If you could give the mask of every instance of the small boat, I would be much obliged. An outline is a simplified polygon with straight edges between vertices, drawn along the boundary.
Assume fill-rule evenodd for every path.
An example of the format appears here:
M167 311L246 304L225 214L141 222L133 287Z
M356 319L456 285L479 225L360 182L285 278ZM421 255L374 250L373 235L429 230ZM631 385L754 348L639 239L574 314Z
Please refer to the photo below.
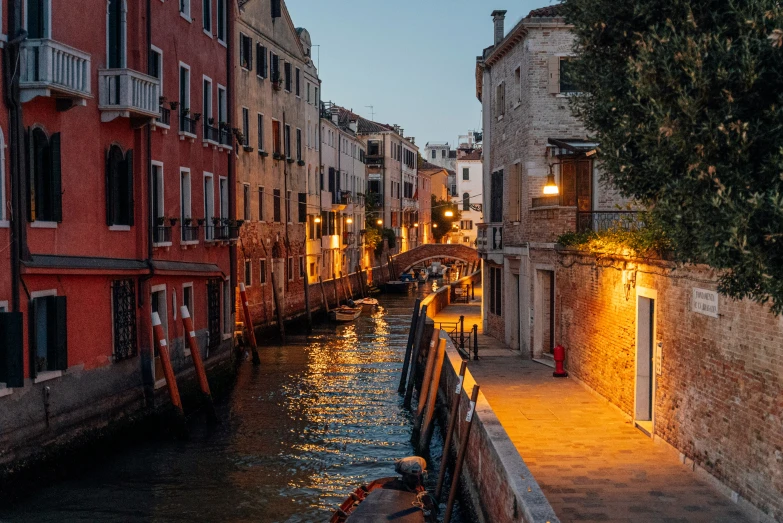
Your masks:
M437 506L423 485L423 474L426 463L422 458L412 457L396 461L395 469L403 477L389 477L373 481L356 489L340 506L329 521L329 523L372 523L382 521L393 521L401 523L435 523L437 519Z
M356 307L361 307L364 312L370 313L374 312L379 304L378 300L373 298L364 298L355 301Z
M422 269L418 274L417 277L417 281L420 283L426 283L429 277L429 275L426 270Z
M355 320L361 315L362 311L362 307L354 307L342 306L330 312L332 320L339 322L350 322Z
M414 281L390 281L386 283L385 288L387 293L391 293L406 294L411 286L414 285Z

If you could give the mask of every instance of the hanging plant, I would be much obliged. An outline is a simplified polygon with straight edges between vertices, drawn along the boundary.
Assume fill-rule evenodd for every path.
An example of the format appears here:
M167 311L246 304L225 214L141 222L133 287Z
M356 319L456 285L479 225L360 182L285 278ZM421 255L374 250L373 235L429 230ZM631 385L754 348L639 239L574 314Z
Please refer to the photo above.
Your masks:
M181 102L175 101L171 101L170 103L169 101L170 108L171 110L175 110L179 107L180 103Z
M211 117L207 119L209 125L212 126L214 125L214 121L215 121L214 117Z
M203 226L205 224L206 220L205 218L199 218L201 219L197 219L197 223L199 226Z
M166 103L167 99L165 96L160 96L159 99L159 105L162 105Z
M195 113L194 115L194 119L196 122L200 121L202 114L200 113Z
M175 217L170 217L169 220L169 222L171 226L175 226L178 223L179 219Z

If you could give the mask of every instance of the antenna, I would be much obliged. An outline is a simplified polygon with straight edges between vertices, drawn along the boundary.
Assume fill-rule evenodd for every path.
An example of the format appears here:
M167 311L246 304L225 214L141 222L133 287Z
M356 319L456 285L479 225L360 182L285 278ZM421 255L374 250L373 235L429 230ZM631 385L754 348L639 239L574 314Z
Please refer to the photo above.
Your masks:
M371 120L373 121L375 120L374 115L374 107L373 105L369 105L364 107L372 109L371 110Z

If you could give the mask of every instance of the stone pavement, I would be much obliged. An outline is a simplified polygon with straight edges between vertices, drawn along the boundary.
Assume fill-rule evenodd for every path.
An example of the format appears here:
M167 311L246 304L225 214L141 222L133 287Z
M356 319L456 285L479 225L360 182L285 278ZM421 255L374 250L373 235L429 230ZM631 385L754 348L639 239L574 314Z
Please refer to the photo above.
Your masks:
M470 361L469 368L500 421L562 522L592 521L662 523L689 522L750 522L730 500L679 462L673 450L654 442L631 424L620 412L572 379L553 379L551 367L521 358L519 352L508 349L501 341L479 334L479 361ZM475 302L470 305L452 305L435 317L435 322L452 322L461 315L465 315L466 330L475 323L481 333L480 306Z

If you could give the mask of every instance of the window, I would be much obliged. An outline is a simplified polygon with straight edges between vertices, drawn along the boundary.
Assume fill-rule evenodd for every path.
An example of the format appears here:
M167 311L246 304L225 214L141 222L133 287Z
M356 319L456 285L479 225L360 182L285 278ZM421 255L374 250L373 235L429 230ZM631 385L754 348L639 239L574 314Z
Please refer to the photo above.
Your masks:
M244 221L251 221L250 185L245 183L243 186L243 201Z
M185 168L180 168L180 203L181 213L180 218L182 237L182 241L189 241L193 239L186 237L186 220L192 220L192 210L191 206L192 202L191 187L191 181L190 170Z
M244 281L245 287L251 287L252 283L252 262L249 260L244 260Z
M288 281L290 282L294 280L294 261L293 257L288 257L287 262L287 273Z
M278 55L274 54L275 53L270 52L271 60L270 59L271 69L270 73L272 82L278 84L278 89L280 83L282 79L281 78L279 64L280 61Z
M125 24L127 7L124 0L109 0L107 16L107 67L111 69L124 68L126 61L126 28Z
M227 123L227 104L226 89L218 84L217 92L218 94L218 123Z
M521 102L522 96L521 73L521 67L517 67L515 71L515 82L514 99L517 104Z
M180 14L187 19L185 20L191 21L191 0L179 0L180 4Z
M219 180L220 216L223 220L228 218L229 208L229 200L228 181L226 177L220 177Z
M272 123L273 127L273 153L277 155L282 155L281 137L280 126L280 122L273 119Z
M577 207L578 211L583 212L588 212L592 210L592 162L589 160L568 160L561 163L561 178L560 183L562 188L561 195L561 206Z
M160 88L159 92L163 94L163 59L162 52L159 48L152 46L149 52L148 69L149 75L160 80Z
M301 72L299 68L296 68L295 73L295 94L296 96L300 96L300 76Z
M259 283L262 285L266 284L267 280L267 278L266 259L261 259L260 262L260 268Z
M227 0L217 0L217 32L218 40L225 43L226 39L227 21L227 12L226 8L227 4Z
M469 193L465 192L467 193L463 193L463 211L470 211L470 197Z
M29 147L30 164L28 168L31 175L30 186L30 204L29 215L30 221L62 222L62 192L61 169L61 146L60 133L53 134L50 139L41 128L35 128L30 132Z
M33 378L40 377L45 373L68 370L67 337L66 297L53 295L33 297L30 304L30 346Z
M490 312L495 315L500 316L502 313L502 269L497 267L490 267L489 270L490 281L489 292L489 298Z
M259 221L264 221L264 187L258 187L258 217Z
M161 243L170 241L170 236L167 240L166 236L168 233L167 229L163 226L165 217L164 196L163 164L156 162L152 162L152 210L153 224L155 225L153 243Z
M286 210L286 222L291 224L292 220L291 207L292 193L291 191L287 191L286 196L286 200L285 204Z
M285 82L285 90L290 93L292 89L292 71L291 73L292 68L291 63L286 61L284 64Z
M233 322L231 320L231 291L232 287L227 280L222 282L222 292L223 296L222 311L222 326L224 335L230 336L233 330L234 326Z
M305 223L307 220L307 197L306 193L298 193L298 218L300 223Z
M212 0L203 0L202 5L202 15L203 21L204 31L211 34L212 32Z
M500 118L505 114L505 82L501 82L496 88L495 111L495 117Z
M303 256L299 256L299 275L301 279L305 278L306 275L305 270L305 265L304 258Z
M468 168L463 168L462 178L464 182L470 179L470 169Z
M257 146L259 152L264 151L264 130L263 115L259 113L257 115Z
M268 74L268 63L267 48L259 43L258 42L256 51L257 71L257 76L263 78L267 78Z
M207 77L203 77L203 95L202 106L204 126L206 130L208 126L218 127L214 125L212 95L212 81ZM203 138L206 139L214 138L214 141L220 141L217 136L212 137L205 131Z
M242 109L242 125L243 141L242 145L248 148L249 144L249 112L248 108L244 107Z
M490 223L499 223L503 221L503 170L491 173L490 202Z
M296 158L298 161L302 161L302 133L301 129L296 129L296 150L297 154Z
M184 116L188 115L191 108L190 91L190 68L186 65L180 62L180 95L179 99L180 103L180 114Z
M113 145L108 151L106 181L106 200L107 226L132 226L134 222L133 172L133 151L131 150L124 154L119 146ZM3 214L0 210L0 218Z
M442 158L446 158L446 150L444 150L446 149L442 150Z
M432 159L436 159L437 157L437 152L438 151L434 150L432 152Z
M8 312L7 302L0 302L0 382L11 388L20 388L24 386L24 376L23 315L18 312L14 313Z
M271 3L271 16L274 20L274 18L278 18L282 16L282 13L281 0L272 0Z
M285 155L287 159L292 158L291 153L291 129L290 125L286 124L285 127Z
M252 39L243 33L240 33L240 66L247 70L252 70Z
M273 189L273 221L279 223L281 220L281 191L278 189Z
M473 228L473 221L471 220L462 220L460 223L460 228L463 230L472 230Z
M50 0L25 0L26 7L25 11L27 26L26 28L28 33L27 37L30 39L41 39L50 37L49 16L50 4Z
M571 93L580 92L575 81L572 77L573 75L573 69L571 65L571 60L567 58L563 58L559 60L559 81L560 93Z
M182 305L185 306L190 316L192 322L195 327L194 299L193 294L193 283L187 283L183 285L182 294L183 300Z
M214 184L213 177L205 173L204 180L204 215L206 227L205 228L205 240L210 241L214 240L214 233L213 218L215 217L214 206Z

